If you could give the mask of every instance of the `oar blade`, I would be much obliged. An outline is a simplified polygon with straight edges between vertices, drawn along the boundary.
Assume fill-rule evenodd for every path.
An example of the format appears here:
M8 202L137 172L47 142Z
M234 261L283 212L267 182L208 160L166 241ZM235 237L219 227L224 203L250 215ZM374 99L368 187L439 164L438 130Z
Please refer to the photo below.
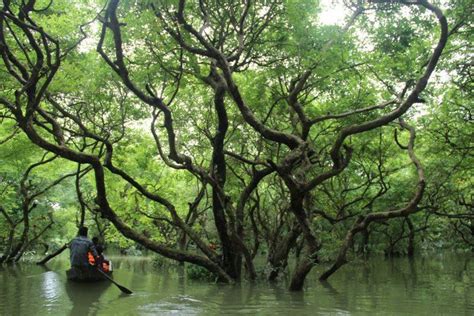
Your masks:
M124 293L129 295L133 293L132 291L120 285L116 284L120 290Z
M103 271L100 268L96 267L97 271L99 271L104 277L110 281L120 289L123 293L127 294L131 294L134 293L130 290L122 286L115 281Z

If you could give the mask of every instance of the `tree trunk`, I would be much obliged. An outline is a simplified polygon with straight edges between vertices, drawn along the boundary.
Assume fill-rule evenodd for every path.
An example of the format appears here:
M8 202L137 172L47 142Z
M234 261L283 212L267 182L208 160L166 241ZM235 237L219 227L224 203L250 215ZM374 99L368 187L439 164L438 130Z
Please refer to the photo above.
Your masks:
M24 250L24 245L27 243L29 230L29 216L30 210L36 206L34 205L30 208L29 203L30 205L30 201L27 197L22 203L23 223L23 230L17 245L13 249L7 258L6 262L18 261L17 258L18 256L18 260ZM22 187L22 193L26 196L26 189Z
M303 206L304 194L300 194L295 192L291 192L291 209L297 219L303 235L306 247L305 246L304 256L300 262L297 265L293 274L290 286L290 291L301 291L303 288L304 281L307 275L318 261L317 255L320 248L320 244L313 233L305 210Z
M409 228L408 242L407 253L408 257L413 257L414 255L414 249L415 231L414 226L411 220L407 216L406 221Z
M1 258L0 256L0 264L6 261L10 256L10 255L12 252L15 229L15 227L11 227L10 230L6 246L3 254Z
M227 202L224 193L224 188L226 181L226 164L224 150L224 143L226 134L228 127L228 120L224 102L225 92L225 86L221 83L219 78L213 78L216 80L214 101L215 109L217 114L218 124L216 133L213 140L212 171L213 177L217 185L214 185L212 191L213 212L215 224L221 244L222 254L222 267L231 278L236 279L240 279L241 270L240 261L237 253L238 247L233 243L228 230L229 226L227 222L225 210ZM215 75L212 71L211 76Z
M295 269L292 276L290 285L289 290L292 291L302 291L306 277L313 267L318 261L316 254L311 247L307 245L304 252L303 257L299 262Z
M269 249L269 253L267 261L270 265L272 269L269 274L267 278L270 281L274 281L278 276L280 272L284 270L287 266L288 262L288 258L290 250L295 246L298 238L301 234L301 229L296 221L292 226L290 231L281 239L277 239L272 245L271 249Z
M367 256L368 255L370 254L369 244L369 240L370 234L368 228L366 228L361 232L362 234L362 245L361 249L363 254Z

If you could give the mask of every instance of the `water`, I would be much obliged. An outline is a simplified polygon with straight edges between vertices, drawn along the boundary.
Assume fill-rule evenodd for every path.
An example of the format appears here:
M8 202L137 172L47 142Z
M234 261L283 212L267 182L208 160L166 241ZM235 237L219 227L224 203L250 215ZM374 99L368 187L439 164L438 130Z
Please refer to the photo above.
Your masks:
M185 274L178 272L179 268L164 270L153 269L150 258L114 258L114 279L135 293L130 296L124 295L113 285L108 282L91 284L77 284L66 281L67 259L54 259L46 268L25 264L8 267L0 267L0 315L272 315L383 315L474 315L474 255L437 254L432 256L419 257L412 261L405 258L388 259L372 258L367 261L352 262L336 273L326 285L315 280L321 268L316 269L309 277L304 293L289 293L285 280L273 285L263 281L253 284L246 282L232 286L215 284L208 282L187 280Z

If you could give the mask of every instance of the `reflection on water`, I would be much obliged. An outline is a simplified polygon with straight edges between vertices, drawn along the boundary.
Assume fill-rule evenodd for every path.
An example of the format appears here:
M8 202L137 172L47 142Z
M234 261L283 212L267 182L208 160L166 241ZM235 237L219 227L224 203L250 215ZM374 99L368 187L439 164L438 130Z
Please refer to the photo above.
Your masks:
M89 283L65 282L65 291L67 295L70 300L72 308L69 315L95 315L100 308L100 300L101 296L107 289L110 285L110 282L98 282L93 284Z
M49 310L52 310L55 306L58 299L62 293L61 289L62 283L56 272L52 271L49 271L42 274L43 278L41 285L41 293L43 298L45 302L44 306Z
M138 307L138 312L142 315L202 315L206 312L203 308L204 302L182 295L178 296L169 298L158 302L146 304Z
M322 267L317 267L308 280L306 290L301 293L292 293L287 290L287 279L272 285L263 281L253 284L245 282L230 286L188 280L180 266L166 270L154 270L148 258L115 258L114 278L135 293L130 296L124 295L113 285L108 282L92 283L71 283L66 280L67 258L55 260L48 265L49 269L26 264L0 267L0 315L224 315L316 315L320 314L349 315L385 314L390 315L474 315L474 283L473 272L474 262L472 255L443 254L412 259L400 258L393 259L373 258L366 261L354 262L344 267L331 278L329 283L321 283L317 281L318 272L322 272Z

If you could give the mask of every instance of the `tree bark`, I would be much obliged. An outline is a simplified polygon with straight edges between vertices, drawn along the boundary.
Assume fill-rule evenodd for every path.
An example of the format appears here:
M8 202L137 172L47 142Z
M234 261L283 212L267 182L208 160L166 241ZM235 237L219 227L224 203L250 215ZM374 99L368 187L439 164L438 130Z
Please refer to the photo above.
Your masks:
M293 273L290 285L290 291L301 291L303 288L305 278L312 268L318 261L318 251L322 247L312 231L303 203L304 199L304 194L291 192L292 195L291 200L291 210L295 215L302 232L305 242L305 248L303 257L299 262Z
M414 249L415 235L415 231L414 226L410 218L408 217L407 216L406 220L409 230L408 240L407 253L408 257L413 257L414 255Z
M269 254L267 260L270 265L272 270L270 272L267 278L270 281L275 281L281 271L282 271L287 267L289 254L291 249L296 245L296 242L302 231L297 222L295 222L292 226L290 231L281 238L276 238L276 239L269 250Z
M215 72L215 68L212 68L210 76L214 86L214 105L217 116L217 128L212 143L213 148L212 159L212 174L216 184L212 188L212 208L215 224L220 240L222 252L222 264L223 268L230 277L234 279L240 279L241 267L237 265L237 252L239 248L234 245L229 233L230 226L227 220L226 214L227 202L227 198L224 193L224 188L226 181L226 177L227 169L224 151L224 144L225 138L228 128L228 121L227 112L225 108L225 86L218 74Z

